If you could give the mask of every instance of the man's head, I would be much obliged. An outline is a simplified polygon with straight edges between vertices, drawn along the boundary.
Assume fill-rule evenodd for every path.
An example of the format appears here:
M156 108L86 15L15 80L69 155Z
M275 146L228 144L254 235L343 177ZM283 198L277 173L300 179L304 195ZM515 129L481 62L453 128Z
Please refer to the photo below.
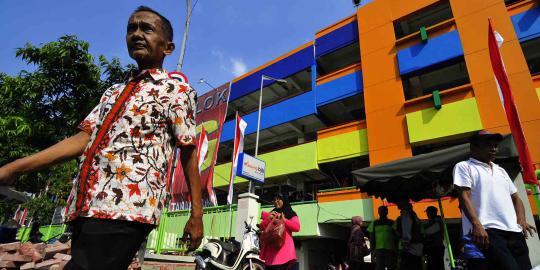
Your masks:
M139 6L130 17L127 26L126 41L130 57L136 61L140 70L151 68L161 68L165 56L171 54L175 47L173 41L173 30L171 24L167 19L157 12L145 6Z
M406 199L401 199L396 203L398 207L398 209L403 211L404 210L411 210L412 208L412 204Z
M496 133L492 133L486 130L482 130L475 133L469 138L470 146L471 153L474 158L486 163L493 161L498 150L499 143L503 140L503 135Z
M388 213L388 209L387 206L383 206L385 205L378 207L378 213L380 218L387 218Z
M428 206L426 209L426 213L429 219L433 219L437 217L438 209L436 207L432 206Z

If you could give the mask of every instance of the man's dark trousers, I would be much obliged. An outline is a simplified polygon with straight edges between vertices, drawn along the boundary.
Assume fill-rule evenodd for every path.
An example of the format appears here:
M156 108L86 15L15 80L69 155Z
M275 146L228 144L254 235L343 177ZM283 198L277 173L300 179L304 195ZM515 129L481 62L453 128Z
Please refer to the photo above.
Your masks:
M485 253L488 263L488 269L493 270L528 270L532 269L531 262L530 263L528 248L523 234L519 232L512 232L495 229L486 229L489 236L489 248Z
M69 270L96 270L100 269L115 270L126 270L132 261L138 249L143 241L155 226L136 222L89 218L79 218L71 223L73 235L72 236L72 258L68 263L64 269Z

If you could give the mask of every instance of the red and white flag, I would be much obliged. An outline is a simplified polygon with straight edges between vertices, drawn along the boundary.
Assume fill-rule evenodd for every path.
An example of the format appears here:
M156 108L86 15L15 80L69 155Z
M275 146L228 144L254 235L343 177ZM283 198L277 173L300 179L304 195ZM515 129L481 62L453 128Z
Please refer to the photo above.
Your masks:
M199 172L200 170L201 172L202 166L207 156L208 148L208 138L204 127L203 125L198 139L197 147L198 163Z
M24 223L28 212L28 208L25 208L20 218L19 223L20 226L24 226Z
M493 30L491 20L489 19L488 45L489 49L489 53L494 74L499 93L515 143L518 153L520 162L523 172L523 178L525 183L530 184L538 184L535 174L532 159L530 155L521 124L510 86L504 63L499 49L504 41L501 35L497 32Z
M233 160L232 160L230 176L228 191L227 202L228 204L232 204L233 195L234 187L233 189L234 184L234 180L236 175L237 166L239 155L243 151L244 141L243 142L245 130L248 124L239 116L237 111L236 116L236 123L235 134L233 154Z
M16 209L14 214L13 219L18 220L19 214L20 209L21 205L18 205L17 209Z

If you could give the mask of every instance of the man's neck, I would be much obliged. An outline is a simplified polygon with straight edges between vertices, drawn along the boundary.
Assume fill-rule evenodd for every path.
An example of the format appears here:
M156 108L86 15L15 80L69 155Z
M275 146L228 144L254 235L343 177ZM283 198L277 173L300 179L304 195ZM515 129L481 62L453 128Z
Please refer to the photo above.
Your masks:
M478 156L479 155L472 154L472 158L473 158L481 162L486 163L486 164L491 166L491 160L484 159Z
M152 69L160 69L164 68L162 66L163 63L154 63L152 64L138 63L138 70L141 71Z

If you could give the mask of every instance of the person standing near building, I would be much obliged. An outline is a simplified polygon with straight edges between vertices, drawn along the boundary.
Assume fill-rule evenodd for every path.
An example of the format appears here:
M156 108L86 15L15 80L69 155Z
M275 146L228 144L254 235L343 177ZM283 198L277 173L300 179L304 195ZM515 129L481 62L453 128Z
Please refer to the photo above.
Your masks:
M411 203L407 200L400 200L397 205L400 211L400 215L396 221L395 226L397 234L400 240L400 265L399 269L422 269L423 241L421 223L414 211Z
M397 261L397 240L396 233L394 229L394 221L388 218L388 209L385 205L378 208L379 219L371 223L368 228L368 232L370 233L370 246L375 257L375 270L383 270L385 269L392 270L396 269Z
M275 208L270 213L262 211L261 216L262 221L259 226L262 232L264 231L270 223L276 219L282 219L285 229L283 237L283 244L278 248L270 243L265 242L264 238L261 238L261 247L260 258L265 261L266 269L271 270L285 270L289 269L296 264L297 258L292 233L300 231L300 220L288 201L282 194L279 193L274 196L273 201Z
M192 210L184 231L184 238L189 237L191 251L199 246L203 235L201 188L197 155L195 150L196 134L195 123L196 93L187 83L170 78L162 66L165 57L171 54L174 49L172 26L166 18L150 8L141 6L132 13L127 24L126 42L129 54L137 63L138 71L132 74L125 84L115 84L105 91L99 103L80 124L78 133L38 153L15 161L0 168L0 184L11 184L20 175L67 161L80 156L80 167L72 192L73 198L68 207L69 211L67 217L73 232L71 252L73 256L64 269L91 269L126 270L141 243L158 222L166 203L168 164L177 146L181 151L180 158L191 196Z
M463 233L471 236L472 240L483 252L486 257L489 269L520 270L527 270L532 268L528 253L528 249L525 239L529 234L533 234L536 230L533 226L529 225L526 221L523 203L518 194L516 187L505 170L493 162L498 149L499 144L503 139L503 135L483 130L472 135L469 140L471 153L471 158L456 164L454 168L454 184L458 191L460 204L465 215L462 217Z
M430 206L426 208L428 220L424 225L424 253L427 258L427 270L445 270L444 261L444 254L445 250L444 243L444 235L443 226L441 218L438 214L438 210L435 206Z
M358 216L351 217L352 226L348 242L349 270L359 270L364 269L364 257L369 254L369 249L364 238L364 234L362 230L363 221L362 217Z

